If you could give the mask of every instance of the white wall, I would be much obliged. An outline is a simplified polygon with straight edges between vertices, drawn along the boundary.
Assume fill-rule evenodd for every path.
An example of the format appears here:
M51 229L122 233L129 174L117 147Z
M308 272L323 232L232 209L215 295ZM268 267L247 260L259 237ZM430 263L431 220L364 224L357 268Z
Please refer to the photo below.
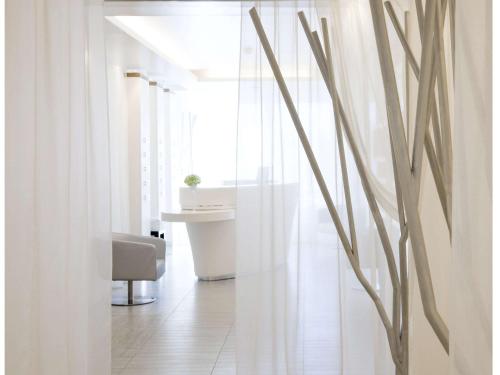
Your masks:
M150 89L147 81L139 78L125 78L125 73L131 71L142 72L150 79L159 82L163 87L170 86L179 89L186 89L193 85L196 80L191 73L170 64L109 22L106 22L106 53L108 76L109 115L111 144L112 224L113 231L149 234L148 228L151 217L150 190L146 201L142 204L144 197L139 182L146 183L151 189L151 182L148 176L144 176L144 170L139 171L137 163L138 146L142 140L138 131L140 124L148 124L147 129L141 128L143 132L151 130L150 120L152 113L149 97ZM152 167L156 171L156 158L148 161L147 173L150 174ZM170 173L167 169L164 184L169 185ZM159 121L157 109L151 119ZM165 149L164 153L167 161L171 150ZM157 145L157 138L147 141ZM149 147L143 146L144 151L149 154ZM159 203L155 200L152 207L157 207ZM162 100L169 100L162 92ZM153 178L158 181L157 174L153 174ZM155 107L160 108L157 99ZM170 164L165 165L170 168Z

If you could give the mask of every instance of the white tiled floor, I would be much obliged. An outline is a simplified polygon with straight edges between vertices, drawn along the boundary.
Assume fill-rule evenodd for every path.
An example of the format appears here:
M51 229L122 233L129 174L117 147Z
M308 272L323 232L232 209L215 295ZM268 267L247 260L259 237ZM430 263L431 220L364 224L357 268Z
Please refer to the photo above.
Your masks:
M149 305L112 308L112 357L113 375L236 375L235 294L235 280L227 280L212 282L198 281L194 275L190 247L186 245L167 249L167 267L164 277L157 283L148 282L136 283L135 295L153 295L158 297L158 301ZM341 373L339 362L341 354L339 337L338 302L336 281L338 277L335 272L337 255L328 249L305 252L314 255L303 261L301 319L297 329L302 357L300 364L303 373L309 375L332 375ZM344 325L345 333L350 337L345 355L350 360L349 374L372 374L374 359L366 358L372 344L376 338L372 337L374 324L371 304L364 292L352 279L345 284L351 292L346 313L350 320ZM126 283L114 283L113 295L126 294Z
M112 337L112 357L113 375L224 375L235 374L235 339L233 330L235 314L234 279L214 282L198 282L194 275L189 247L177 247L167 250L167 269L163 279L156 283L147 282L135 283L135 295L158 295L158 301L148 305L129 307L112 307L113 332ZM127 292L125 283L114 283L113 291L114 295Z

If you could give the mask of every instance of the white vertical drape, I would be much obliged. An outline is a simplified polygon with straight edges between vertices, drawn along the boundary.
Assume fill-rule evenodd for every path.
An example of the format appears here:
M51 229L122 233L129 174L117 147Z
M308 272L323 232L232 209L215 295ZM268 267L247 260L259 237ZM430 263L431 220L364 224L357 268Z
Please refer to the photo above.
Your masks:
M10 374L106 374L110 372L110 325L111 261L108 128L107 121L102 4L98 2L58 0L38 1L7 1L6 8L6 89L7 95L6 110L6 372Z
M397 249L398 223L394 221L394 185L386 119L386 110L369 6L366 1L339 1L330 2L306 1L242 3L242 13L237 161L238 200L237 221L237 363L240 374L385 374L394 372L385 334L374 307L349 266L307 160L303 152L248 13L251 6L256 6L317 159L345 227L347 220L339 165L332 104L297 16L298 11L303 10L313 30L321 32L319 17L327 17L333 39L334 63L341 97L371 177L394 249ZM391 311L392 289L379 238L348 146L346 146L357 234L363 271L381 297L387 310ZM404 71L403 52L400 48L393 53L403 93ZM395 47L400 43L391 35Z

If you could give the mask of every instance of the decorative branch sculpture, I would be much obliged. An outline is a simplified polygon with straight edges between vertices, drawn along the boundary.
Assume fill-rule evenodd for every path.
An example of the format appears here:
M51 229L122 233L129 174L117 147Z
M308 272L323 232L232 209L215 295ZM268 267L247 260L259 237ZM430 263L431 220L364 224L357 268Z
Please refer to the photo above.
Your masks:
M415 134L411 163L408 150L382 2L378 0L370 0L370 4L385 93L400 230L399 251L400 260L399 274L385 225L362 159L355 141L336 86L328 24L325 18L321 19L324 49L317 31L311 31L303 11L298 16L332 101L349 227L350 241L342 224L284 79L255 7L250 10L250 15L290 115L348 259L357 278L374 303L386 332L392 359L398 375L408 375L408 297L407 240L410 236L420 292L425 315L444 348L448 353L449 341L448 329L437 309L418 206L424 145L447 223L451 234L451 133L444 53L443 25L446 0L427 0L425 17L420 0L416 0L423 43L420 67L411 51L391 4L386 1L386 7L413 71L419 82L415 126ZM387 262L393 290L392 322L376 292L364 275L360 266L343 138L345 132L371 213L377 228ZM438 83L439 101L439 118L434 94L436 79ZM432 118L435 144L427 127Z
M440 200L448 227L451 233L451 219L448 215L446 194L442 172L440 163L439 165L433 143L429 132L427 131L425 135L425 148ZM391 20L404 49L411 68L417 80L419 80L420 74L420 69L412 51L411 50L392 6L390 2L386 2L385 5L389 16ZM433 93L430 97L431 103L431 108L433 127L435 130L436 149L441 150L441 142L439 126L439 121L437 115L436 104ZM443 152L439 151L440 155Z
M432 38L436 3L431 0L427 2L426 23L430 25L431 31L424 30L424 42L422 56L422 60L426 67L425 80L422 76L419 81L419 93L417 103L417 111L416 132L413 153L413 164L411 165L406 149L404 129L396 83L395 75L382 3L378 0L370 0L373 22L384 86L391 140L394 147L394 157L396 164L397 178L402 188L402 193L412 246L419 287L425 316L431 325L447 353L449 349L449 334L448 329L437 309L425 244L422 227L418 210L418 197L421 168L421 155L425 132L427 126L423 121L428 111L427 99L430 91L430 83L432 76ZM430 37L425 35L431 33Z

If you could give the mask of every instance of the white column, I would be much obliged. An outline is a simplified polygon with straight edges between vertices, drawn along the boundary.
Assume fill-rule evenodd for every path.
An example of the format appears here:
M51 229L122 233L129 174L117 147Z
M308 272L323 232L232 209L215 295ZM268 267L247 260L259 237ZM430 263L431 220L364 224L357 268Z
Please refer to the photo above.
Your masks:
M158 186L159 200L158 202L159 212L166 212L172 209L172 184L171 161L172 148L171 143L171 133L170 129L172 121L171 113L172 107L171 99L174 94L165 88L159 95L160 100L158 102L159 107L158 116ZM171 223L164 223L165 235L165 239L168 243L172 243L172 232Z
M127 99L127 80L121 67L117 65L108 65L107 70L108 106L108 118L110 130L111 188L112 226L112 231L116 232L129 233L130 229L129 194L128 138Z
M150 167L150 115L149 84L147 80L139 74L129 72L126 83L127 93L128 117L128 130L129 191L130 213L130 230L131 234L150 235L151 216Z
M150 170L151 182L150 186L151 196L151 219L156 220L160 219L159 202L159 164L160 166L158 151L159 153L159 144L161 136L160 123L162 116L162 90L156 83L150 82L149 94L150 94L150 145Z
M157 85L150 83L150 146L151 151L150 160L151 182L150 186L151 198L151 216L152 220L160 220L161 212L165 212L172 209L171 200L171 177L170 164L171 156L170 133L170 100L171 94L168 89L164 89ZM171 242L171 224L167 223L161 223L167 242Z

